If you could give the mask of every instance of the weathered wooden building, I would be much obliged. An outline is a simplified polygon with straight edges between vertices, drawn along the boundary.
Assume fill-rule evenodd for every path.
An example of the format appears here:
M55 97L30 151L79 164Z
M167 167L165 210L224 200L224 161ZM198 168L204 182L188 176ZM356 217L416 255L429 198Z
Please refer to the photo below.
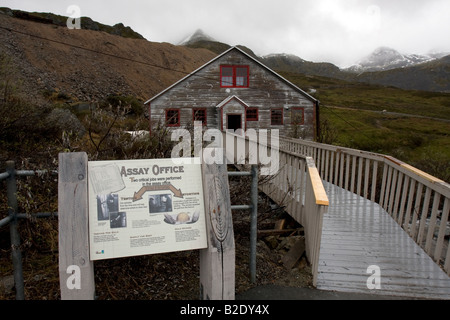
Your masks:
M184 128L190 125L195 121L201 121L206 128L216 128L221 130L234 129L280 129L280 135L290 136L294 135L309 140L315 139L319 112L319 102L308 94L239 48L232 47L195 71L147 101L151 130L158 122L172 128Z

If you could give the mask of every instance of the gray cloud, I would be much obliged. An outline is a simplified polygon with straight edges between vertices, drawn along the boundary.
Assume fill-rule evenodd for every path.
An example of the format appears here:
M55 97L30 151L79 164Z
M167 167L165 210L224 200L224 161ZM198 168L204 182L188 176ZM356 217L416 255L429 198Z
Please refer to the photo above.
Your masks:
M151 41L176 43L199 28L219 40L233 45L240 44L248 46L258 54L281 53L291 53L312 61L329 61L341 66L350 65L380 46L390 46L402 52L415 53L425 53L431 50L450 51L448 36L450 29L450 20L448 16L450 9L450 0L394 0L259 0L227 0L153 0L145 1L129 0L125 2L75 0L42 0L38 2L34 0L4 0L2 5L29 11L42 11L65 14L68 6L74 4L79 6L83 16L88 16L103 23L114 24L120 22L130 26Z

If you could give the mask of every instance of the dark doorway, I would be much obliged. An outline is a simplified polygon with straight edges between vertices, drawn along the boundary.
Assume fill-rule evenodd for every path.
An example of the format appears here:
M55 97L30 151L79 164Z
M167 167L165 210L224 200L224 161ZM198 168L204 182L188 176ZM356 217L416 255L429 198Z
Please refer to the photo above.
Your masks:
M242 126L241 115L228 115L227 118L227 129L237 130L238 129L242 129Z

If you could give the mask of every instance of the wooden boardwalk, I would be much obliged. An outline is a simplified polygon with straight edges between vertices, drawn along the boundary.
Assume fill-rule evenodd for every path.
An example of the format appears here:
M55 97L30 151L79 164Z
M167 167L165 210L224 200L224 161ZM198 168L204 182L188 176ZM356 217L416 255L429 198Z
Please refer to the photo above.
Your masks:
M324 182L330 203L328 211L324 216L319 261L317 284L317 289L346 292L354 292L428 299L450 299L450 278L409 236L391 217L381 206L334 185ZM381 288L369 290L366 282L373 273L368 273L368 267L376 264L380 269L380 280Z

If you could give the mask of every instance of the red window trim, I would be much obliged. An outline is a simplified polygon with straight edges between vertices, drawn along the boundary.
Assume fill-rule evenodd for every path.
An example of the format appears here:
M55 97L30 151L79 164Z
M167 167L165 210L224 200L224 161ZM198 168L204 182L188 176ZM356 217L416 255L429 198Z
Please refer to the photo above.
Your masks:
M250 79L249 74L249 65L221 65L220 68L220 84L221 88L248 88L249 86ZM242 86L238 86L236 83L237 74L236 69L238 68L245 68L247 69L247 73L246 77L247 81L246 85ZM223 68L233 68L232 84L228 85L223 85L222 76L223 78Z
M170 109L166 109L165 116L166 114L166 126L169 127L180 127L180 109L172 108ZM177 113L177 120L176 124L170 124L169 121L169 117L168 115L170 111L176 111Z
M305 123L305 108L301 107L294 107L293 109L292 107L291 114L291 123L294 125L304 125ZM293 120L294 120L293 117L294 111L296 111L297 110L301 110L302 112L302 122L300 123L294 123Z
M246 120L249 121L259 121L259 109L254 107L250 108L247 108L246 113ZM248 115L248 111L256 111L256 118L249 118Z
M203 126L207 126L207 109L205 108L193 108L193 119L194 123L196 121L200 121L202 120L196 120L195 117L197 111L204 111L204 121L202 121L202 124Z
M275 126L278 125L283 125L284 123L284 112L283 108L274 108L272 109L271 110L271 125ZM273 115L274 117L273 111L281 111L281 123L278 123L274 124L274 120Z

